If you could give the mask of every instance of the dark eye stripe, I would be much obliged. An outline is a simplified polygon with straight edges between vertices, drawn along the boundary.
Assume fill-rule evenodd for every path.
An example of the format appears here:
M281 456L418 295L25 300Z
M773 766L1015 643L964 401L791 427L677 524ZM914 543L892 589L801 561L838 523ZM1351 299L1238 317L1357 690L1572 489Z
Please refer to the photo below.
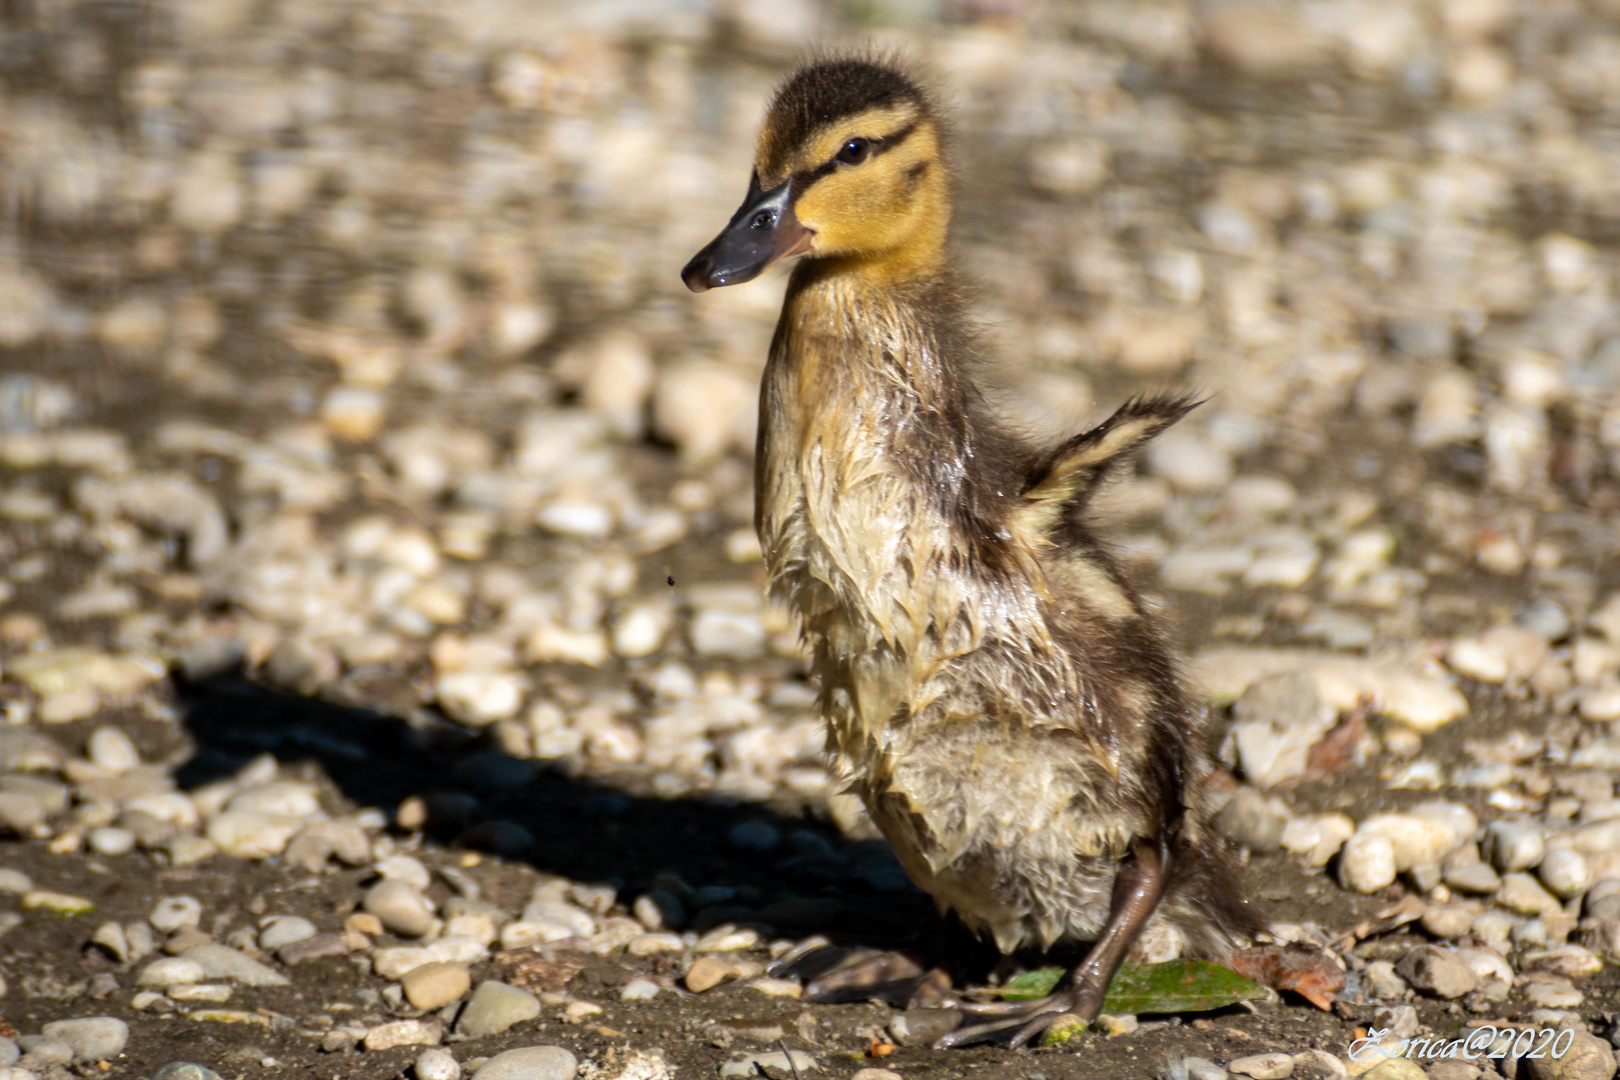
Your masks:
M915 131L918 125L918 120L914 120L891 135L881 139L870 139L865 161L870 160L900 145ZM836 170L840 166L835 153L835 157L811 169L801 170L792 175L793 187L796 197L800 194L811 184Z

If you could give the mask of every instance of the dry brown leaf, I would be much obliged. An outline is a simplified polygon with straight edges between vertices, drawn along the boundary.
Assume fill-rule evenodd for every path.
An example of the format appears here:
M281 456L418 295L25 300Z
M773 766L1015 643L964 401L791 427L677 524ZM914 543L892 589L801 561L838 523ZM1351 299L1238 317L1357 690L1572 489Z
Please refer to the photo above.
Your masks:
M1320 1009L1329 1010L1338 991L1345 986L1345 974L1327 953L1274 946L1263 946L1241 951L1230 958L1227 965L1247 978L1280 991L1285 990L1298 993Z

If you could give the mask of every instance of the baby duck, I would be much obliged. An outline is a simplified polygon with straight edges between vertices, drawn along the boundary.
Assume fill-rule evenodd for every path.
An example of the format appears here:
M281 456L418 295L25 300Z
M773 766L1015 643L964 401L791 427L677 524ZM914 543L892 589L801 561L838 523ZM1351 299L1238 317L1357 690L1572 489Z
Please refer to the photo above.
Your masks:
M1184 397L1135 398L1095 428L1053 447L1033 447L994 416L974 379L975 344L947 247L953 185L939 109L914 78L887 59L836 57L802 66L777 91L760 134L748 196L727 227L682 270L693 292L751 280L776 261L797 254L763 379L756 463L756 522L773 596L799 613L837 766L916 884L1004 953L1076 940L1094 945L1053 996L1038 1002L977 1009L992 1018L944 1037L943 1046L1007 1035L1020 1046L1067 1012L1094 1021L1113 973L1142 932L1174 936L1186 952L1221 960L1263 924L1236 887L1208 825L1209 721L1182 686L1171 650L1087 518L1088 500L1133 452L1197 404Z

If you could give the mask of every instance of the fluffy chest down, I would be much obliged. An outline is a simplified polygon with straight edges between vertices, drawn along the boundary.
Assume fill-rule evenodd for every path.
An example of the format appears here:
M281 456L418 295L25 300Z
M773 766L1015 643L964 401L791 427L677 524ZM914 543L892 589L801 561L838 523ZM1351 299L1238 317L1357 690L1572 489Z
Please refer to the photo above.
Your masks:
M774 595L795 607L802 619L837 765L896 850L913 881L1005 948L1094 934L1107 913L1114 861L1135 836L1151 835L1157 821L1121 791L1119 748L1111 758L1087 731L1087 717L1098 709L1097 683L1071 645L1077 613L1054 603L1049 562L1000 534L961 501L972 448L952 436L949 402L929 382L929 342L878 316L856 335L835 312L795 310L791 299L765 376L756 511Z

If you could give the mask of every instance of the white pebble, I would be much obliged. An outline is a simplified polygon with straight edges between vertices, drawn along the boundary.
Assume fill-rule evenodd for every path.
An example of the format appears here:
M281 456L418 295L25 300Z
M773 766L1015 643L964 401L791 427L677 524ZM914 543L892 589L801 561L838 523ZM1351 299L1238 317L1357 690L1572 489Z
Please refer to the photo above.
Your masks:
M377 861L373 867L374 871L383 878L402 882L418 891L426 891L431 883L431 877L427 868L417 859L408 855L396 854Z
M135 981L138 986L154 986L165 987L203 982L207 975L201 964L194 960L184 957L166 957L155 961L142 970Z
M1584 892L1592 883L1592 871L1586 859L1578 852L1571 849L1562 848L1548 851L1537 870L1544 885L1553 893L1563 899L1568 899Z
M658 995L660 989L657 983L643 978L637 978L629 981L620 989L620 1000L630 1002L650 1000Z
M202 907L199 901L187 894L163 898L153 908L148 916L147 921L156 929L166 934L185 926L199 926L202 913Z
M259 860L279 855L304 824L302 819L276 815L233 811L223 811L208 823L206 831L207 838L226 854L236 858Z
M426 899L419 892L403 882L386 878L367 890L363 900L364 909L377 917L388 930L402 936L417 937L427 933L433 926L433 912Z
M1393 845L1388 837L1375 833L1358 833L1345 842L1339 858L1339 879L1343 886L1356 892L1370 894L1386 887L1394 882L1397 872Z
M258 938L258 947L265 952L273 952L288 944L314 937L318 932L316 927L308 920L298 916L283 915L267 918L263 923Z
M454 671L439 676L436 685L436 697L441 707L455 719L470 726L481 727L515 716L523 706L524 686L519 677L509 673L482 671Z
M652 655L661 646L673 620L673 610L670 605L657 603L639 603L627 609L615 624L612 636L613 651L621 657L636 658Z
M1444 822L1414 815L1397 813L1377 815L1364 821L1358 829L1358 833L1375 833L1387 837L1391 842L1397 873L1416 866L1436 863L1458 843L1457 831Z
M1620 719L1620 685L1608 685L1591 690L1581 697L1578 708L1583 719L1596 722L1605 722Z
M321 812L317 789L309 783L287 780L278 780L248 788L229 798L224 809L228 811L296 818L308 818Z
M450 1052L439 1048L430 1048L419 1055L414 1065L415 1080L461 1080L461 1067Z
M1545 850L1545 842L1541 828L1529 822L1515 821L1496 821L1487 827L1482 847L1484 857L1493 863L1499 872L1506 873L1524 870L1537 865L1542 860Z
M111 857L126 854L134 848L136 841L135 834L124 828L104 826L92 830L87 837L88 846L98 854Z
M86 754L93 763L111 772L123 774L140 765L140 757L133 743L124 732L114 727L104 726L96 729L88 739Z

